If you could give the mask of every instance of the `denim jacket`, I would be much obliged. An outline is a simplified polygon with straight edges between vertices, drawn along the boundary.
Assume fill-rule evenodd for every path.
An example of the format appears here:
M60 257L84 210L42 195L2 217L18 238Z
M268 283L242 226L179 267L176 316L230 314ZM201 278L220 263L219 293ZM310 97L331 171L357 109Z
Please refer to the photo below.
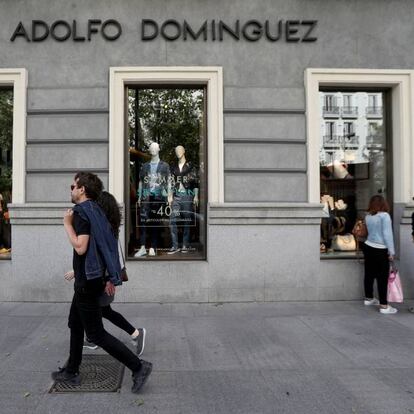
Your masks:
M85 271L87 280L95 279L103 276L106 270L112 283L116 286L122 284L121 275L121 271L118 248L118 242L113 234L109 223L104 213L97 203L88 200L74 206L74 209L82 218L90 223L91 231L88 248L86 253L85 266Z

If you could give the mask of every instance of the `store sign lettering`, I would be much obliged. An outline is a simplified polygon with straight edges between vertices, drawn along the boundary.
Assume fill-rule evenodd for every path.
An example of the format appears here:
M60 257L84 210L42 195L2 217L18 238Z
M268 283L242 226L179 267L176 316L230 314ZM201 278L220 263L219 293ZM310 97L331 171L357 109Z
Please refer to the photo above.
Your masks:
M317 42L316 32L317 20L250 20L243 22L237 20L231 24L225 22L221 20L206 20L197 26L191 25L185 20L181 22L173 19L168 19L161 23L151 19L142 19L140 26L141 41L150 41L159 38L169 41L186 40L218 41L222 42L227 39L238 41L243 40L254 42L264 39L271 42L283 41L292 43L303 42ZM100 34L106 41L114 41L120 38L122 34L122 24L116 20L112 19L103 21L99 19L90 19L85 23L81 24L76 21L59 20L49 23L42 20L32 20L30 24L18 23L10 39L13 42L20 38L30 42L41 42L50 38L60 42L71 40L75 42L81 42L92 41L94 37Z
M160 25L156 21L148 19L143 19L141 26L141 39L145 41L152 40L160 36L164 39L170 41L181 39L185 41L189 39L196 40L200 39L204 40L221 41L228 37L238 40L244 39L248 41L257 41L263 38L274 42L283 39L288 42L313 42L317 40L313 33L318 21L313 20L299 21L300 20L274 21L266 20L264 23L257 20L252 20L242 23L237 19L232 26L220 20L216 20L206 21L195 29L186 20L182 24L176 20L167 20Z
M98 19L89 19L83 32L79 27L77 21L73 20L71 23L64 20L57 20L50 25L42 20L32 20L30 29L27 29L22 22L19 22L10 40L14 42L16 38L23 38L27 41L40 42L46 40L49 36L55 40L62 42L71 38L74 41L82 42L87 40L92 41L92 36L100 32L103 38L109 41L113 41L119 38L122 33L122 28L120 23L113 19L107 20L103 22Z

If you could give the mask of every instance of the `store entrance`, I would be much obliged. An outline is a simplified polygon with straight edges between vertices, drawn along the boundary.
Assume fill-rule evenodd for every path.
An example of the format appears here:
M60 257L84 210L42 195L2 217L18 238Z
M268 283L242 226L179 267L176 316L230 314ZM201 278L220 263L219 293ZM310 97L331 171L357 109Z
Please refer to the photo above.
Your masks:
M320 125L320 193L324 216L321 225L320 253L322 258L353 258L361 254L358 242L351 233L357 218L363 218L371 195L380 194L386 198L391 207L393 203L392 178L392 142L390 128L390 117L389 92L381 90L335 90L329 89L319 91L321 112Z

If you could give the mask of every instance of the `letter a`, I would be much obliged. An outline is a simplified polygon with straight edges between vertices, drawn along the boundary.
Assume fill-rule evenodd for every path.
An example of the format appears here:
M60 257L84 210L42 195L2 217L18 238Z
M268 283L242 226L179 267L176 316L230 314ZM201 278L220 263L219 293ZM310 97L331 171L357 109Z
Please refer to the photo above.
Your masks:
M30 39L21 21L19 23L12 36L9 40L13 42L17 36L23 36L26 40L26 41L30 42Z

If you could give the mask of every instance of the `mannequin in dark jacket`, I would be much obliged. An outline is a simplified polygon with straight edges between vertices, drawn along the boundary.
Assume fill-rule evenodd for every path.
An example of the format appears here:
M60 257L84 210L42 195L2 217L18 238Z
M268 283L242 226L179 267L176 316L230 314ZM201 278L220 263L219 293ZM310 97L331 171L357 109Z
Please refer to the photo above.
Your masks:
M175 147L175 153L177 157L177 162L170 167L172 184L169 192L168 201L172 211L170 218L170 223L172 246L167 254L174 254L178 252L188 253L190 245L190 227L195 219L193 209L198 207L199 201L198 195L199 191L198 179L196 169L187 160L185 156L185 149L182 145ZM182 249L179 248L178 237L178 232L177 225L183 228L183 234Z

